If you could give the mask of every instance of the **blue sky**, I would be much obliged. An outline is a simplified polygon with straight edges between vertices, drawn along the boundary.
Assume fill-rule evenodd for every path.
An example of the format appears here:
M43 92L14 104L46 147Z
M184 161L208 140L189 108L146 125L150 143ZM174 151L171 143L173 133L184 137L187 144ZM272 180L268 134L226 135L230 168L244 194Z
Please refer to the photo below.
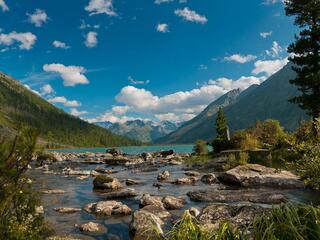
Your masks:
M293 25L292 19L285 16L282 0L116 0L57 0L53 1L33 0L0 0L0 70L14 77L49 101L68 112L91 121L123 121L139 118L156 120L185 121L195 116L208 104L223 94L235 88L245 89L252 84L261 82L285 65L287 61L286 47L293 41L293 37L297 30Z

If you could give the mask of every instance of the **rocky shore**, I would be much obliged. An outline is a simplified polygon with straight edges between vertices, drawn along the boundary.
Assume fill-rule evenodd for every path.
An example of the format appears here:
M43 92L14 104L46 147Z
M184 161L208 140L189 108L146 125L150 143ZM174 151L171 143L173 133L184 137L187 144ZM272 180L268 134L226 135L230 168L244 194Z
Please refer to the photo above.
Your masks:
M40 176L51 176L51 182L56 184L37 185L46 200L51 201L55 198L54 207L44 203L44 211L45 217L69 220L68 216L73 215L73 225L69 226L69 230L62 233L56 228L56 234L60 236L69 236L65 239L86 239L72 237L75 232L77 237L84 237L88 236L98 239L102 239L96 236L106 236L110 239L147 239L155 233L149 229L157 230L158 234L164 233L165 229L179 219L185 210L193 216L204 226L211 228L218 226L221 221L228 220L234 225L241 228L247 227L256 214L266 211L273 205L289 201L287 191L304 188L303 182L291 172L269 168L255 164L249 164L237 167L228 171L217 171L213 168L199 168L185 164L184 160L191 156L187 154L177 154L173 150L135 155L127 155L116 149L110 149L103 153L53 153L51 158L40 162L35 159L34 164L29 171L31 176L36 173ZM109 234L107 225L101 219L105 221L122 219L118 225L128 233L123 235ZM80 189L88 189L85 196L81 195L84 199L81 203L73 198L74 190L71 186L67 190L63 183L70 184L70 180L72 185ZM62 199L67 199L66 202L77 203L71 206L63 203Z

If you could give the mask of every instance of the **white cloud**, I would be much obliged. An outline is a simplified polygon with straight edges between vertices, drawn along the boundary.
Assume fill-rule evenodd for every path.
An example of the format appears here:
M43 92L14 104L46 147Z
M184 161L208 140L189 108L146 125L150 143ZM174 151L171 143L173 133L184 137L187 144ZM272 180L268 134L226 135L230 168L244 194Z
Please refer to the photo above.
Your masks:
M254 65L255 67L252 72L253 74L257 75L263 73L264 73L268 76L270 76L278 71L284 67L288 62L288 58L284 58L284 59L271 60L267 60L263 61L263 60L256 61Z
M66 44L66 43L56 40L52 43L55 48L69 49L71 47Z
M97 46L98 43L97 36L98 35L97 32L94 32L93 31L89 32L86 36L85 44L88 48L92 48Z
M59 96L52 98L51 98L47 100L51 103L60 103L67 107L77 107L81 106L81 103L75 100L68 100L63 96Z
M279 2L282 2L283 4L284 0L264 0L263 4L267 5L271 5L275 4Z
M270 50L266 50L266 54L269 56L274 57L274 58L279 57L279 56L282 52L283 50L281 46L275 41L274 41L272 46Z
M0 0L0 6L3 12L8 11L9 11L9 7L7 5L4 0Z
M200 64L199 69L200 70L208 70L208 66L204 64Z
M236 80L234 80L227 78L219 78L215 80L210 80L209 79L208 84L211 84L219 86L229 91L234 89L238 89L244 90L250 86L254 84L260 84L267 78L263 77L259 77L251 76L247 77L243 76Z
M98 24L92 25L87 23L83 20L81 20L81 25L80 23L79 29L85 29L90 28L99 29L100 27L100 25Z
M129 76L128 75L128 79L131 84L136 85L140 85L149 84L150 82L150 80L144 80L146 81L142 80L135 80L133 77Z
M50 84L46 84L40 89L41 91L41 95L46 95L51 94L55 92L51 85Z
M18 33L14 31L8 34L1 33L0 36L0 45L12 46L15 42L18 42L19 44L19 48L24 50L28 50L32 49L32 48L35 43L37 39L37 38L34 34L30 33L32 32Z
M37 91L31 88L29 85L25 84L24 83L24 87L31 91L39 96L41 96L40 92Z
M158 4L159 6L159 4L172 2L175 0L155 0L155 4Z
M78 66L65 66L62 64L45 64L42 69L46 72L52 72L59 73L61 77L64 81L64 86L74 86L78 84L87 84L90 82L89 81L83 73L86 71L84 67Z
M168 24L162 23L163 24L158 24L156 28L157 31L160 32L165 33L169 32L169 28Z
M40 27L49 20L48 16L45 11L40 9L36 9L34 13L32 14L27 13L28 19L29 22L33 24L37 27Z
M113 0L90 0L88 5L84 9L90 13L89 15L104 14L108 15L109 16L117 16L117 14L114 9L113 4Z
M71 108L70 111L70 113L74 116L78 117L82 115L88 114L88 112L86 111L80 111L75 108Z
M248 55L234 54L234 55L227 57L223 58L227 61L232 61L237 62L243 64L249 62L250 62L256 59L257 57L253 55Z
M273 32L271 31L269 32L261 32L260 35L261 37L266 39L267 38L272 35Z
M175 10L175 14L178 16L182 17L184 20L198 23L203 24L207 23L207 21L208 21L206 17L201 15L194 11L189 9L190 8L186 7L183 9L179 9Z
M130 108L127 106L115 106L112 108L112 112L113 112L118 115L123 115L128 112Z

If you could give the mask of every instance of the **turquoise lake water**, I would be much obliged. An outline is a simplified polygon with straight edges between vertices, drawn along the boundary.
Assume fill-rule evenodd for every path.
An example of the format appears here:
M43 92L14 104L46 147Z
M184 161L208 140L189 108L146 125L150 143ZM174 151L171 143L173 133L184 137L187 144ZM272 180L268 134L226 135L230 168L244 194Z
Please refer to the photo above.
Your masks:
M193 148L193 145L155 145L153 146L134 146L122 147L118 147L118 149L121 149L124 153L129 154L140 154L144 152L155 152L163 150L168 150L173 149L175 152L180 153L191 153ZM73 148L71 149L63 149L55 150L53 151L60 152L71 152L76 153L91 152L96 153L101 152L105 152L107 148L81 148L75 149L77 148Z

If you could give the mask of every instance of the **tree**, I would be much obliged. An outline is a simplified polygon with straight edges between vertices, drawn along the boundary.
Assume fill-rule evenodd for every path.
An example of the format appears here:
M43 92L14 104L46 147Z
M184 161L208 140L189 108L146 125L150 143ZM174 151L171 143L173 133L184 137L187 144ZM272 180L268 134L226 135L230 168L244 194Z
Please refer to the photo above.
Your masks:
M207 155L208 153L208 151L207 142L202 140L197 140L197 141L193 149L193 151L196 155L200 156L203 155Z
M217 138L218 138L222 139L227 140L227 133L228 129L227 122L223 109L223 108L220 107L217 114L217 117L215 125L216 126Z
M296 85L301 93L301 95L294 97L291 101L299 105L302 109L306 110L308 114L312 116L313 120L320 117L320 38L320 0L286 0L285 4L286 16L295 16L295 25L299 26L302 30L299 34L295 36L295 42L290 45L287 51L293 55L290 60L294 65L293 70L297 73L297 77L290 82Z
M218 153L224 150L226 150L230 148L230 142L228 138L228 131L227 120L224 113L223 108L219 108L217 115L215 126L216 127L217 137L213 140L212 145L213 149L215 153Z

